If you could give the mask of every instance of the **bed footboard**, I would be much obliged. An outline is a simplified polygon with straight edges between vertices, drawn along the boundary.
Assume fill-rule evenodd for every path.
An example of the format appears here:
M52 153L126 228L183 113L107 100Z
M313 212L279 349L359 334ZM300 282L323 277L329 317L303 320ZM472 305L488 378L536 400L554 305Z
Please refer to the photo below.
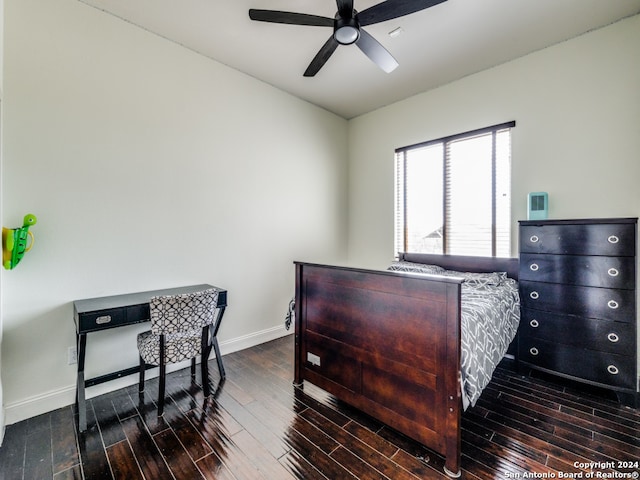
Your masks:
M311 382L340 399L445 456L445 469L450 476L460 476L460 421L462 408L460 386L460 279L440 278L296 262L295 383Z

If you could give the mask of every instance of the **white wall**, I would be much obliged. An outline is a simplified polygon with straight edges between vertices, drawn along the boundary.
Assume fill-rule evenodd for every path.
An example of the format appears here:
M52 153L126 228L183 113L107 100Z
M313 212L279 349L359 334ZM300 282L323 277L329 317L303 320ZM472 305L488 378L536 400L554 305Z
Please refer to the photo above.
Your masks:
M285 334L284 317L294 286L293 260L340 262L346 260L346 225L347 121L75 0L6 0L5 17L3 221L7 227L19 226L27 212L36 214L35 245L14 270L2 272L4 337L2 349L2 374L8 423L71 403L75 393L75 365L67 366L67 348L76 342L71 302L75 299L206 282L229 289L229 304L219 336L224 353ZM138 327L90 335L87 376L137 364L135 337ZM102 388L115 388L118 381L88 390L90 396Z
M393 167L395 148L512 120L517 122L512 139L513 223L512 252L517 255L517 220L526 218L526 195L532 191L548 191L550 200L550 218L640 217L640 163L638 155L640 149L640 14L601 29L356 118L349 122L350 179L349 184L349 261L353 264L378 268L385 267L393 257L394 202Z

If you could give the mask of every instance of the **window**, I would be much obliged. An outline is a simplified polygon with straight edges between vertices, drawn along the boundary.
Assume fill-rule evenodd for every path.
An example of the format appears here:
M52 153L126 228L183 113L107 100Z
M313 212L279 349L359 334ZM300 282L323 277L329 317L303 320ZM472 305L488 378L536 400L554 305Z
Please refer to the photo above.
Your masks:
M515 122L507 123L397 149L395 157L396 169L396 252L426 253L509 257L511 253L510 238L511 220L510 216L511 194L511 128L515 126Z

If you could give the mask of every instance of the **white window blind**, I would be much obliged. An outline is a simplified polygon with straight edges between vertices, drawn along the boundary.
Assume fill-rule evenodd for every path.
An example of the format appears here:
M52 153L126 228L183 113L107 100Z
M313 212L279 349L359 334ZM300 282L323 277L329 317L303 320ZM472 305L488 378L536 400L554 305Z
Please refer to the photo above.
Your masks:
M396 252L437 253L510 257L511 151L510 133L516 122L511 122L398 149L396 153Z

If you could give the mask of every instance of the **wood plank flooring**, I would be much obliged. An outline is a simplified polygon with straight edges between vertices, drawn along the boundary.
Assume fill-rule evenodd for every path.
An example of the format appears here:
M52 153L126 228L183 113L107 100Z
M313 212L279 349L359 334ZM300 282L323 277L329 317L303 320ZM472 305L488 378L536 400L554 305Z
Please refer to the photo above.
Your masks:
M293 337L287 337L223 357L228 379L219 385L215 360L211 364L213 395L205 400L198 385L193 385L187 369L168 376L165 415L158 419L154 406L158 381L148 380L145 394L140 399L135 386L93 398L88 403L89 428L84 434L77 434L77 418L70 406L7 427L4 444L0 449L0 479L128 479L224 479L251 480L262 479L446 479L442 472L443 458L306 383L303 390L292 387ZM547 478L626 478L636 478L638 468L618 468L618 462L640 462L640 411L620 406L601 392L586 392L556 379L518 375L506 366L500 366L476 406L463 413L462 450L463 479ZM601 463L590 469L590 462Z

